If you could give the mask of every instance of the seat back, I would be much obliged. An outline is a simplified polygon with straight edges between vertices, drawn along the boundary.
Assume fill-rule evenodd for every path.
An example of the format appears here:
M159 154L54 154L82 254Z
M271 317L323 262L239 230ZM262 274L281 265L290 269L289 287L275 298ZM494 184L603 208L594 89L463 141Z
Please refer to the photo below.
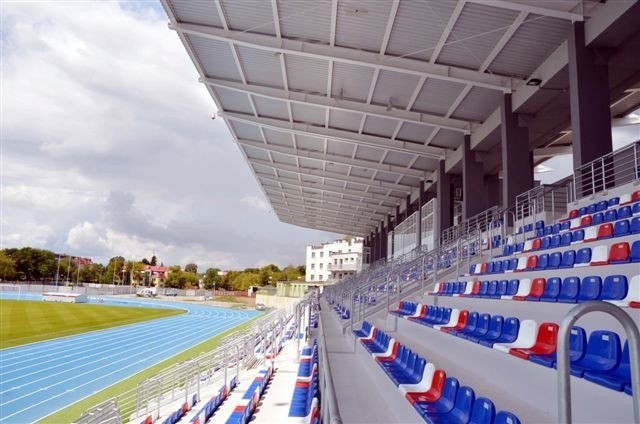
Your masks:
M640 234L640 215L639 217L635 217L631 220L630 225L630 233L633 234ZM640 206L640 203L636 205Z
M554 234L556 235L551 236L549 242L549 248L554 248L559 246L561 241L561 236L558 234Z
M615 223L613 232L613 236L616 237L623 236L628 234L630 230L630 225L628 219L623 219L625 220L618 221Z
M588 242L597 240L598 236L597 237L598 231L598 227L594 225L585 229L584 237L583 242Z
M453 406L455 402L460 384L456 378L452 377L448 377L445 381L444 386L442 390L442 395L439 401L447 404Z
M621 346L620 339L617 333L610 331L602 330L598 330L591 333L589 337L586 353L585 357L595 357L605 359L605 361L597 361L601 366L600 371L605 371L613 369L619 364L621 355Z
M466 320L466 324L465 331L468 332L475 330L478 321L479 315L479 313L474 311L469 313L468 312L468 316Z
M605 278L600 296L600 300L620 300L625 298L627 294L628 288L628 283L626 275L612 275Z
M514 317L507 317L504 321L502 328L502 335L508 336L512 339L515 340L518 336L520 328L520 322L518 318Z
M498 281L496 292L496 296L501 296L506 294L508 286L508 280L502 280Z
M574 326L570 329L569 350L570 361L574 362L582 359L586 353L587 341L586 331L582 327Z
M467 386L459 387L456 397L454 408L451 412L452 417L451 418L452 422L464 423L468 423L470 419L473 405L475 400L475 392L471 388Z
M473 407L469 424L493 424L495 416L495 407L493 403L490 399L484 397L480 397L475 400Z
M516 415L510 412L506 411L501 411L496 414L493 424L521 424L520 420L518 418Z
M495 296L497 292L498 281L497 280L494 280L490 281L487 291L487 296Z
M600 296L602 284L601 277L597 276L587 276L582 279L581 283L578 297L578 301L581 302L592 300L597 300Z
M604 217L603 222L612 222L617 220L617 212L615 209L611 209L609 210L608 210L604 213Z
M480 289L478 295L479 296L486 296L489 284L489 280L485 280L481 282Z
M546 282L544 278L535 278L532 282L530 292L528 296L529 297L537 298L541 297L544 293L545 287Z
M576 301L579 292L580 282L579 277L571 276L573 277L568 277L563 280L558 298L558 300L571 301Z
M606 210L608 207L608 202L604 200L600 200L602 201L597 202L596 207L596 211L599 212Z
M527 278L520 280L518 290L516 294L516 296L522 297L524 296L528 296L531 290L531 280Z
M632 214L631 206L622 206L624 207L619 208L617 212L617 218L618 220L628 218L633 215Z
M526 270L533 270L537 267L538 261L538 256L536 255L532 255L527 258Z
M559 329L559 324L552 322L545 322L540 325L536 340L536 344L544 344L550 346L556 346L557 341L557 337Z
M592 220L591 225L598 225L602 223L604 218L604 213L599 211L592 216Z
M513 279L509 281L507 288L506 295L510 296L514 296L518 293L519 285L519 280L517 279Z
M560 266L560 268L568 268L573 267L575 260L575 251L573 250L566 250L562 255L562 260Z
M633 242L631 249L630 256L630 261L633 262L640 262L640 240L638 240Z
M486 333L486 331L488 331L491 318L490 314L486 313L483 313L478 316L476 324L476 333L480 332L481 333Z
M591 260L591 248L586 247L588 248L583 248L578 250L576 256L576 258L574 266L578 267L581 266L587 266L590 264Z
M527 258L525 257L521 257L517 259L517 265L515 269L515 271L523 271L526 267L527 262Z
M629 243L625 242L617 243L611 246L609 253L608 262L611 263L622 263L629 262L630 254L630 247Z
M585 234L585 233L584 229L578 229L572 233L572 244L575 244L583 242Z
M612 197L614 198L610 198L607 203L608 207L611 207L619 204L619 202L620 198L618 197Z
M546 280L544 293L541 297L541 300L551 301L555 301L558 296L560 292L561 280L557 277L553 277Z
M488 337L495 338L502 334L503 329L504 325L504 317L500 315L495 315L491 317L487 333L486 334Z
M566 232L561 235L560 246L566 246L571 244L572 238L572 233L570 232Z
M562 253L560 252L552 252L549 257L549 260L547 265L547 269L557 269L560 265L562 261Z
M586 227L590 225L591 225L592 219L590 215L586 215L581 218L580 227Z

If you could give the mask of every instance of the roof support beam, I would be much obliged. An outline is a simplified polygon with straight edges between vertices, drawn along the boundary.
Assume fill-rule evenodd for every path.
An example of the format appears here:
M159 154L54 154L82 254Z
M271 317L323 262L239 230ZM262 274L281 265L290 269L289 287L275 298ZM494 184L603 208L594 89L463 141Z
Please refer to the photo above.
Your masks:
M380 55L384 55L390 38L391 33L394 23L397 12L399 6L400 0L393 0L392 6L389 15L380 51Z
M552 146L554 147L549 147L534 149L533 155L537 158L551 157L559 155L572 154L573 150L572 146Z
M523 83L510 78L447 65L435 64L409 58L389 56L345 47L330 46L297 40L283 39L267 35L233 30L226 30L206 25L178 22L170 24L170 28L182 33L191 34L215 40L277 53L297 55L316 59L329 60L372 68L434 78L457 83L470 84L507 93L516 85Z
M312 175L323 178L330 178L342 182L347 181L361 184L372 187L385 188L406 192L410 190L413 186L406 184L397 184L383 181L379 181L361 177L352 176L348 176L344 174L336 173L313 168L299 168L295 166L277 163L273 163L269 161L249 158L250 163L270 167L275 169L302 175Z
M355 208L359 213L367 211L377 214L384 214L388 213L392 206L388 206L380 205L380 202L368 199L363 199L360 201L340 198L320 196L321 197L309 197L298 191L280 187L264 186L265 191L271 200L276 201L281 197L271 197L271 195L280 196L284 199L291 197L300 199L303 204L319 204L334 205L338 210L343 205L348 205L350 211Z
M243 146L251 147L262 150L279 153L290 156L307 158L352 166L356 166L364 168L419 178L427 176L427 172L406 168L399 166L383 164L378 162L360 159L352 159L348 157L330 154L326 154L321 151L315 151L298 148L298 149L272 144L267 144L257 141L242 139L238 139L237 143ZM416 155L416 160L420 157Z
M431 63L435 63L440 53L444 47L446 42L450 35L454 26L458 19L465 5L466 0L459 0L455 7L451 16L438 41L431 55L430 60Z
M413 153L437 159L444 159L446 150L440 148L422 145L410 142L392 141L386 138L375 136L353 133L348 131L329 128L325 128L307 124L295 123L291 123L283 120L253 116L245 114L230 112L218 112L217 115L230 120L235 121L279 131L288 132L300 135L308 135L323 138L327 138L353 144L357 144L380 148L401 153Z
M294 216L303 217L308 217L313 216L325 219L328 219L351 226L359 226L357 225L367 226L366 222L373 225L380 220L364 220L355 216L347 217L339 216L341 215L327 212L310 210L310 209L296 207L288 205L274 205L274 210L278 213L282 211L289 213Z
M302 222L293 220L286 218L279 218L282 222L306 228L314 229L334 233L351 235L358 236L364 236L370 232L373 227L369 228L365 230L360 230L354 231L353 228L349 229L344 227L338 226L333 226L333 227L321 224L313 224L306 222Z
M328 211L330 212L339 213L346 216L366 218L374 221L379 222L385 214L384 212L377 212L375 213L371 211L361 210L352 207L345 209L339 206L328 203L310 203L298 198L287 197L283 199L279 198L273 199L270 198L272 206L279 205L285 203L288 205Z
M313 223L313 222L332 225L338 225L342 228L346 228L364 230L376 226L374 222L367 223L359 222L355 218L352 220L344 219L328 216L323 216L320 214L309 211L303 214L299 211L289 211L285 205L275 212L280 216L284 215L293 220L301 222Z
M584 20L584 16L578 13L561 11L561 10L547 8L533 5L521 2L501 0L466 0L466 1L480 4L488 6L518 11L523 11L528 13L561 19L572 21L572 22Z
M334 98L327 96L305 93L224 80L212 78L206 78L202 81L206 84L239 92L292 103L324 107L338 111L364 113L368 115L387 119L391 118L406 122L439 127L450 130L469 134L473 123L463 120L443 117L438 115L416 112L394 108L388 111L386 107L372 104ZM375 80L370 91L370 97L373 93Z

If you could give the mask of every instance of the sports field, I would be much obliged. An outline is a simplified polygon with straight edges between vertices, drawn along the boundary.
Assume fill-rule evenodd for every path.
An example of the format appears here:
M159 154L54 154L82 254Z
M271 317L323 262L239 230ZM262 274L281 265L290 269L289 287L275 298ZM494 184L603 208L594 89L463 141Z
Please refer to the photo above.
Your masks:
M180 314L185 312L184 310L164 308L143 308L87 304L61 303L51 303L40 301L0 300L0 349L30 343L92 331Z

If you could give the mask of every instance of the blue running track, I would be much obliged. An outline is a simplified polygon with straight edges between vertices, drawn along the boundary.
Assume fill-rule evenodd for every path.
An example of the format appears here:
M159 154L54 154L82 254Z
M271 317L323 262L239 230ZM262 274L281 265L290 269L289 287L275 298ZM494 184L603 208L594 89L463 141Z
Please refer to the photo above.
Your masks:
M0 423L26 423L33 422L195 345L242 323L259 313L255 311L225 309L195 304L157 301L145 301L104 298L103 303L145 307L152 306L171 307L188 310L186 314L135 324L0 350ZM38 295L28 295L22 294L20 298L42 298ZM14 296L2 293L0 298L9 298Z

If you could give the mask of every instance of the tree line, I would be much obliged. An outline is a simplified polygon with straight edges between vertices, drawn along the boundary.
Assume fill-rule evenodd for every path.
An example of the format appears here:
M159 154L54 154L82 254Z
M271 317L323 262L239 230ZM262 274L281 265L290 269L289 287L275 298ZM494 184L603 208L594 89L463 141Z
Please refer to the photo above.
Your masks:
M23 248L9 248L0 250L0 280L5 281L21 281L51 283L56 281L60 284L90 283L147 286L152 285L152 276L144 270L146 265L157 266L157 258L153 255L151 259L127 260L121 256L110 258L107 264L93 263L84 265L76 263L71 255L59 255L51 251L28 247ZM231 271L223 272L218 268L209 268L203 273L199 273L196 263L189 263L183 268L179 265L170 266L166 278L161 285L165 287L183 289L199 289L197 288L228 290L246 290L251 286L275 285L279 281L289 281L304 280L305 266L297 266L289 265L282 269L276 265L270 264L261 268L247 268L241 271Z

